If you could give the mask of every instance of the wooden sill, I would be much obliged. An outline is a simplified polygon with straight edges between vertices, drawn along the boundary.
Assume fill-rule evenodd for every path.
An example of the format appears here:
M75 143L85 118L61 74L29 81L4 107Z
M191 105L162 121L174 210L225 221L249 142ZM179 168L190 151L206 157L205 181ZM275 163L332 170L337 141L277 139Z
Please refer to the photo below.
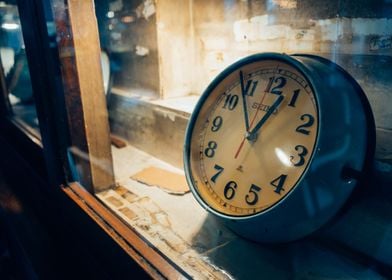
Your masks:
M62 186L62 189L66 195L70 198L90 217L110 236L115 240L124 251L150 275L154 279L178 279L191 278L181 268L177 267L160 254L127 225L122 222L118 217L105 207L92 195L77 183L71 183L67 186Z

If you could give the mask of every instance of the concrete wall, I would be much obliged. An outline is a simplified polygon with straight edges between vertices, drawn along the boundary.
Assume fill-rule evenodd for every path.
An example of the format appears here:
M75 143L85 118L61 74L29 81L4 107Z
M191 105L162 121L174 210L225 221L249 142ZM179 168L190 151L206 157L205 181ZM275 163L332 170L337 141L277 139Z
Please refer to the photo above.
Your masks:
M120 70L126 82L124 86L148 87L157 92L151 96L167 98L193 94L200 95L213 78L226 67L235 61L250 54L262 52L309 53L320 55L330 59L346 69L359 83L367 94L375 117L377 129L377 159L392 162L392 1L388 0L365 1L279 0L257 1L235 0L185 0L161 1L131 1L130 7L136 9L149 7L152 12L147 19L141 15L127 34L142 45L148 45L150 53L141 58L137 56L126 58L128 66ZM114 112L112 123L118 123ZM179 147L175 152L182 153ZM126 128L127 122L121 122ZM180 133L184 128L179 128Z

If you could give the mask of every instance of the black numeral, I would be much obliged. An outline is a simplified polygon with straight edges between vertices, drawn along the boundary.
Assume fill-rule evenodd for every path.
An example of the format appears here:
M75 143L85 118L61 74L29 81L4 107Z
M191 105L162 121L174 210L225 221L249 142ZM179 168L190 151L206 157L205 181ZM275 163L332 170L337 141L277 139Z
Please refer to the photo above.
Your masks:
M302 166L305 162L305 157L308 153L308 152L307 148L301 145L297 145L296 147L295 145L295 149L298 153L299 159L297 162L292 161L294 160L294 156L290 156L290 159L294 166Z
M300 92L300 89L298 89L294 91L290 101L288 105L288 106L295 107L295 104L297 100L298 96Z
M284 184L287 177L287 175L283 174L281 175L272 181L271 180L270 184L275 187L275 193L281 194L281 191L284 191Z
M308 128L312 126L314 122L314 117L312 115L308 114L304 114L302 115L301 115L300 119L305 122L305 123L301 125L296 128L296 132L303 133L301 134L309 135L311 131L304 128Z
M215 163L214 169L217 170L217 173L211 177L211 181L215 183L217 178L218 178L221 173L223 172L224 168L216 164Z
M245 198L246 203L250 205L254 205L258 202L259 198L259 196L258 192L261 191L261 188L253 184L252 184L249 190L249 194L246 195Z
M228 94L226 97L225 102L223 108L225 109L234 110L238 103L239 98L238 95L234 95Z
M278 78L272 77L271 77L267 86L266 91L266 92L270 92L273 94L280 95L282 94L282 90L281 90L286 84L286 78L282 77L276 77ZM277 83L276 84L271 90L271 87L273 83Z
M244 92L244 94L248 96L252 96L253 97L255 90L258 84L258 81L248 80L245 87Z
M224 195L226 199L230 200L235 196L235 192L237 187L237 183L233 181L231 181L227 183L224 189Z
M208 147L204 150L204 154L208 157L210 158L214 157L215 153L215 149L216 149L218 145L215 141L211 141L209 142L208 143Z
M223 122L223 118L220 116L216 116L218 117L215 117L212 123L211 131L215 132L219 130L221 127Z

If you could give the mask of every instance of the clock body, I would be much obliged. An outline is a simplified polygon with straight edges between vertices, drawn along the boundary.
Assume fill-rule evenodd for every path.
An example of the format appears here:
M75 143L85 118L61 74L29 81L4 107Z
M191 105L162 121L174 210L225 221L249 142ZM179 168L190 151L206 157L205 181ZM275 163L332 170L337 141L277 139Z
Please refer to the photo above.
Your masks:
M250 56L240 60L227 68L210 84L201 97L190 119L186 133L184 149L184 162L187 181L197 201L207 210L224 221L233 230L244 237L261 242L279 242L295 240L313 232L324 224L339 211L357 184L361 173L365 170L374 149L374 121L365 95L353 78L337 65L323 58L310 55L290 55L271 53L265 53Z

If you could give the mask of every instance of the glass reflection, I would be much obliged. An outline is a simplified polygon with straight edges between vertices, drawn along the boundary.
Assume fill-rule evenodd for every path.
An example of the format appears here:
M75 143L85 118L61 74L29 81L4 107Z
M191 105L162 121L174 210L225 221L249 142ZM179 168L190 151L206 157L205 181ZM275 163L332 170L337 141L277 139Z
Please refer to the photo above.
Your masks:
M174 196L164 193L157 188L147 188L131 176L159 160L164 168L182 167L182 153L183 137L187 120L195 102L206 87L226 66L247 55L260 52L299 53L316 54L332 60L352 74L366 92L374 108L377 126L391 129L389 101L391 69L392 1L333 1L287 0L250 1L218 0L209 1L193 0L187 1L95 0L102 49L108 50L113 81L108 105L112 132L129 142L122 150L114 149L114 162L117 180L124 183L121 188L98 194L104 201L160 250L196 278L202 278L212 271L210 267L221 268L225 275L215 269L208 277L225 278L251 279L268 275L273 279L302 278L312 274L315 278L325 278L326 272L345 279L347 271L356 278L381 278L378 273L364 265L358 265L356 257L347 258L327 246L323 247L309 239L275 248L251 243L234 235L223 226L219 225L198 206L190 195ZM365 237L352 239L352 232L343 226L333 229L333 237L346 245L348 254L355 245L362 250L369 239L375 246L364 251L366 256L384 262L389 261L388 254L375 254L374 250L380 248L389 253L390 246L381 247L377 240L391 238L383 231L376 232L375 228L363 222L363 230L354 233ZM292 150L276 149L270 151L287 167L300 164L298 154L305 153L302 147L298 146ZM369 207L360 206L356 216L350 215L342 224L368 216ZM309 186L309 195L304 204L320 194L326 203L330 197L325 193L315 194ZM377 211L371 211L374 218L385 221L389 216ZM333 261L325 263L325 255ZM375 193L375 199L384 199ZM383 222L382 228L389 229Z
M283 150L279 148L275 148L275 153L278 158L284 165L288 166L292 166L290 159L290 155L289 157Z
M0 4L0 48L1 60L4 71L9 102L11 106L12 115L21 123L32 129L29 129L35 136L40 137L38 120L34 101L29 70L22 34L18 11L16 5L6 5L8 4Z

